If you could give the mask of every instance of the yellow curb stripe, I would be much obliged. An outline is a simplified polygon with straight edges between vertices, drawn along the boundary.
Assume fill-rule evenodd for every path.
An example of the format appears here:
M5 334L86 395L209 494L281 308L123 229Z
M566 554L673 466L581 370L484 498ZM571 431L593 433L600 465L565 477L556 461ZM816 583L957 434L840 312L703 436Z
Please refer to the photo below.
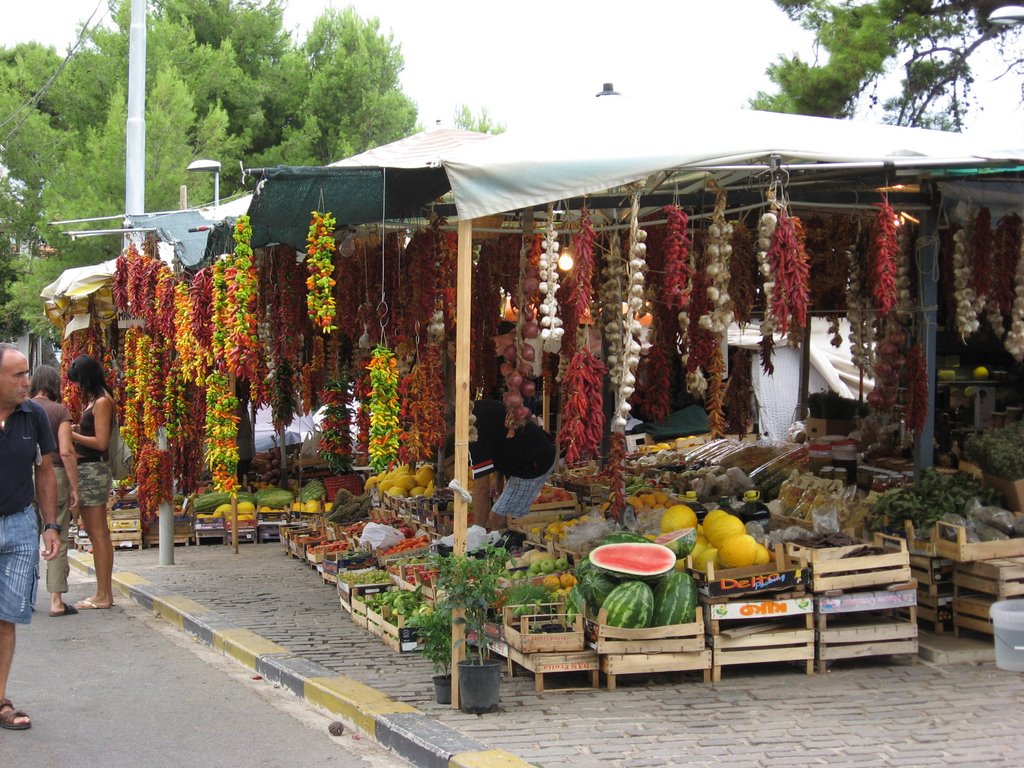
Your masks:
M204 606L187 597L179 595L171 595L153 599L153 608L160 616L173 624L180 629L184 629L184 621L183 614L191 614L206 613L210 611Z
M87 553L79 553L69 558L69 561L75 565L80 570L87 573L89 569L94 566L94 560L92 555Z
M513 754L503 750L494 750L457 753L449 759L449 768L534 768L533 764L525 761Z
M149 580L142 576L131 572L116 572L112 578L113 582L117 585L128 595L132 587L143 585L149 585L153 584Z
M231 629L215 630L213 636L213 647L237 660L249 669L255 669L258 656L269 654L289 654L287 649L245 628L233 628Z
M406 714L419 713L415 707L395 700L377 690L346 676L334 676L330 677L310 678L304 682L304 700L329 712L343 716L350 720L361 730L375 738L376 724L376 716L380 714Z

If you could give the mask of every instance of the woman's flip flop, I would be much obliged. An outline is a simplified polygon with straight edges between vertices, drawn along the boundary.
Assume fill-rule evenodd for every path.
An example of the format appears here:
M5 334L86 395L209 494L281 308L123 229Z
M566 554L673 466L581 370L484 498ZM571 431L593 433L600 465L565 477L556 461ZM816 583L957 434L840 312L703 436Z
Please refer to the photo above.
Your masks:
M75 604L74 608L78 610L108 609L112 607L112 605L97 605L88 599L84 599Z

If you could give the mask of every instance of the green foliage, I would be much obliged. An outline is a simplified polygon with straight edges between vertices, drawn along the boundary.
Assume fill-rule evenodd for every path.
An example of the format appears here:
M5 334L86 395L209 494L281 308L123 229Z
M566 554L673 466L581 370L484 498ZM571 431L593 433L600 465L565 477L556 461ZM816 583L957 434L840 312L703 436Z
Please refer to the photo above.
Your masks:
M504 574L507 557L506 550L489 546L473 553L462 555L436 556L433 561L438 571L436 583L443 596L437 607L443 611L463 611L463 618L455 619L456 623L464 624L466 632L475 634L473 650L466 656L481 665L486 660L489 644L485 629L487 618L499 599L499 578Z
M450 673L452 653L452 616L450 610L440 607L431 610L423 609L413 614L408 624L417 629L419 639L422 644L422 654L431 664L435 675L446 675Z
M457 128L496 135L504 132L506 128L505 124L492 121L487 109L482 107L478 115L473 115L468 105L460 105L454 115L453 123Z
M1024 422L1018 421L1004 427L975 433L969 436L965 443L965 454L968 459L976 464L985 472L1007 480L1016 481L1024 478Z
M1009 71L1024 74L1024 65L1017 49L1019 32L987 24L986 16L998 3L979 3L968 0L867 0L859 3L848 0L775 0L776 5L804 28L813 31L821 59L806 63L797 55L783 55L766 70L779 89L778 93L759 92L750 104L758 109L839 118L852 116L864 98L873 106L878 104L877 90L881 79L894 72L902 73L899 94L881 102L885 121L897 125L960 130L969 111L975 106L970 92L975 78L970 62L977 51L992 47L1003 58Z
M219 159L225 170L220 179L222 200L247 190L233 169L278 164L324 164L410 134L415 128L416 106L401 92L399 78L405 60L390 36L380 35L378 19L363 20L351 9L326 11L314 23L306 41L294 41L283 25L284 0L152 0L148 5L146 127L146 211L177 209L180 185L188 185L192 205L213 200L213 175L188 173L184 168L198 156ZM0 164L8 171L0 177L0 331L27 324L39 331L47 331L38 291L68 267L99 263L118 255L120 238L100 237L72 241L46 222L117 215L124 209L126 95L130 2L111 0L113 26L96 28L71 59L35 42L0 50Z

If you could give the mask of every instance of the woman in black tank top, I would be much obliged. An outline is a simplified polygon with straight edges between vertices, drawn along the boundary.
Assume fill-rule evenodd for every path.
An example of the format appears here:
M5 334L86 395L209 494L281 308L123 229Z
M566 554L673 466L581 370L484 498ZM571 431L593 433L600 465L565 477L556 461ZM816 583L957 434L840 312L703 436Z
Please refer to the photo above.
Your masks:
M113 550L107 519L107 508L112 481L106 453L115 419L113 397L100 364L91 356L81 355L72 362L68 370L68 380L77 385L88 402L80 423L72 436L78 458L79 470L79 510L92 546L96 579L96 594L74 605L79 610L109 608L113 605L112 582Z

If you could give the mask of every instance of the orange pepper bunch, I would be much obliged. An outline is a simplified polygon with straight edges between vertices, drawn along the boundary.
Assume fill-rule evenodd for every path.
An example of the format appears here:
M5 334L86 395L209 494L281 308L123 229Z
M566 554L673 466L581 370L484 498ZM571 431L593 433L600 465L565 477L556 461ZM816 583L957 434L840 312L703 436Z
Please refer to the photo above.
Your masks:
M123 404L122 435L128 445L134 449L138 446L139 437L141 429L141 421L139 417L140 405L144 397L145 389L145 384L139 380L136 363L138 353L139 339L143 334L138 328L130 327L125 331L124 348L124 354L126 363L124 400Z
M173 461L169 451L160 451L154 443L147 443L140 450L134 463L137 485L137 492L142 521L155 520L159 514L159 505L161 501L173 499Z
M231 492L236 490L238 457L237 443L238 421L236 410L238 402L229 385L228 376L218 371L211 371L206 381L207 391L206 435L207 441L207 463L211 473L216 490L223 492Z
M427 547L430 543L429 536L425 535L420 535L415 537L406 539L399 543L378 553L385 556Z
M400 404L398 394L398 385L399 379L397 362L392 352L386 347L379 345L373 350L370 362L367 367L369 374L370 393L368 407L370 423L368 452L370 466L379 471L385 469L396 460L399 448L401 431L399 420Z
M334 271L333 256L335 249L335 240L333 236L336 222L332 214L313 211L307 239L307 255L306 264L309 275L306 280L307 294L307 309L314 326L325 334L337 329L334 322L336 308L332 290L336 283L332 276Z
M258 282L251 246L252 229L248 215L242 215L235 224L234 237L236 245L233 256L229 256L225 275L228 290L227 297L230 308L228 328L229 332L225 357L228 372L235 374L238 378L255 383L263 380L261 369L263 368L262 345L258 336L257 320Z
M441 358L441 349L439 345L429 343L424 345L418 362L403 383L403 392L401 413L403 428L399 458L404 464L430 460L444 443L446 428L443 408L438 407L445 397Z
M199 384L203 382L210 364L210 349L202 346L193 328L193 308L188 285L184 283L178 283L175 287L174 297L175 325L174 345L177 355L177 365L183 379L189 382Z

